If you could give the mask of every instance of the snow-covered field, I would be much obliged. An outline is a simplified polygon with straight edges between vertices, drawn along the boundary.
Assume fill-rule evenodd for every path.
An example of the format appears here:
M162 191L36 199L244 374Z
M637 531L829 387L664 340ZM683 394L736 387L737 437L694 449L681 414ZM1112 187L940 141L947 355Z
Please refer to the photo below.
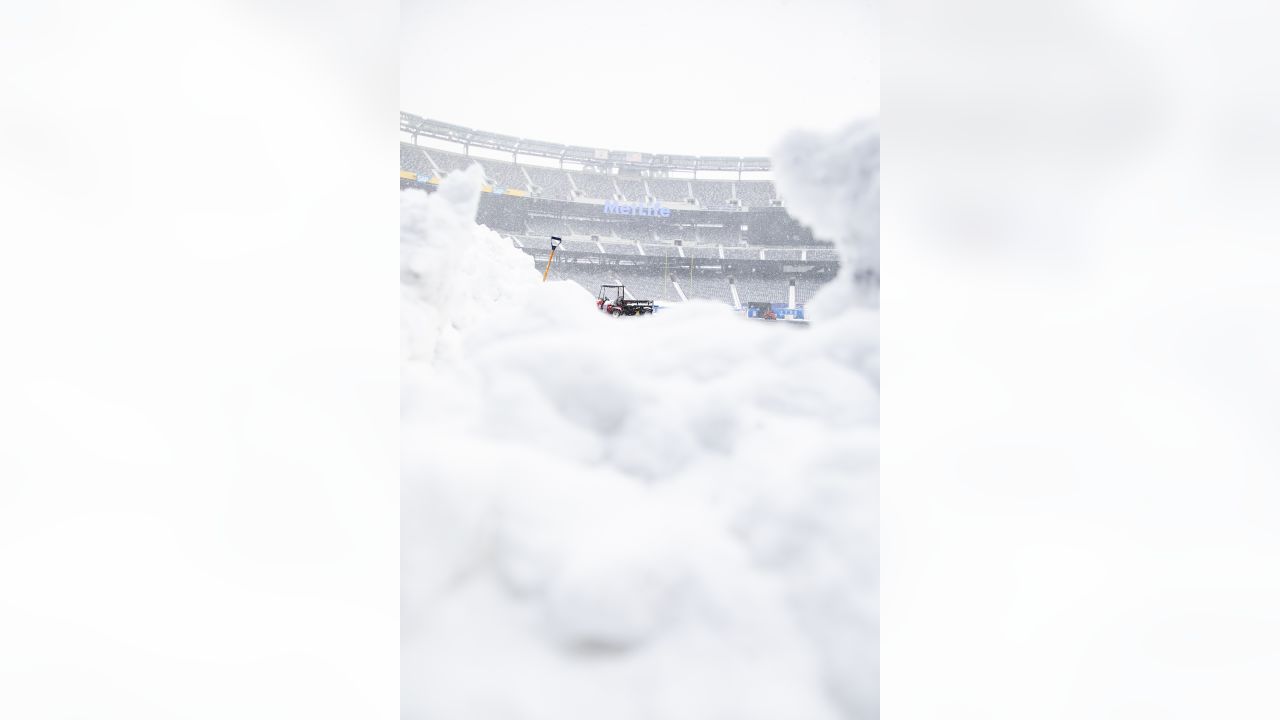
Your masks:
M811 303L809 331L743 319L721 304L690 302L650 317L610 318L596 311L591 294L571 282L542 281L530 258L475 220L482 173L455 173L431 197L413 190L402 193L402 693L405 718L442 720L819 720L878 716L878 301L852 284L855 268L878 268L878 128L863 123L830 137L795 135L775 152L778 183L795 215L843 249L842 275Z

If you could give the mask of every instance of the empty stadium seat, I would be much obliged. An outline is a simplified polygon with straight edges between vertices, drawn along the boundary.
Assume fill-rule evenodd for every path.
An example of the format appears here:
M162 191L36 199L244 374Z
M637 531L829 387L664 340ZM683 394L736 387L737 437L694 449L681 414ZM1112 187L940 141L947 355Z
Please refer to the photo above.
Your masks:
M744 306L750 302L760 302L783 303L788 301L789 278L781 273L755 272L753 273L742 273L735 275L735 281L737 285L740 299Z
M423 178L430 178L434 173L429 160L419 147L406 143L400 143L400 166L402 170L410 171Z
M567 173L559 169L542 167L525 164L524 169L528 174L534 185L532 192L543 197L565 200L571 198L571 187Z
M465 169L475 162L472 158L462 155L439 150L434 148L429 150L423 150L424 154L428 155L440 169L444 174L456 170L461 170Z
M492 180L494 185L509 189L528 190L528 183L520 166L510 163L486 159L481 161L488 177Z
M740 181L735 183L735 195L743 205L750 208L769 207L775 194L773 183L766 181Z
M612 175L589 173L573 173L573 181L584 197L598 199L613 199L617 193Z
M650 190L658 200L674 204L683 204L687 198L691 196L689 185L689 181L681 179L665 178L649 178L647 182Z
M646 202L647 194L645 191L645 184L643 180L632 178L616 178L615 181L625 200L634 203L642 203Z
M692 183L695 195L702 207L714 209L725 209L730 207L728 203L733 191L733 183L728 181L699 180Z

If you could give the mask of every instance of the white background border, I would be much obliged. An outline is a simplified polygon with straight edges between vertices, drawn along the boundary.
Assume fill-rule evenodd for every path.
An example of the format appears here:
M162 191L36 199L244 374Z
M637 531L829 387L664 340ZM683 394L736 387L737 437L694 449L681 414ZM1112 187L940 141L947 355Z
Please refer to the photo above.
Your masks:
M0 715L7 717L392 718L398 714L397 287L395 152L398 8L389 4L46 3L7 8L0 29L0 339ZM1277 159L1273 14L1262 4L1074 3L905 3L885 9L883 37L883 716L887 718L1280 717L1273 688L1280 644L1275 437L1280 437L1274 213Z

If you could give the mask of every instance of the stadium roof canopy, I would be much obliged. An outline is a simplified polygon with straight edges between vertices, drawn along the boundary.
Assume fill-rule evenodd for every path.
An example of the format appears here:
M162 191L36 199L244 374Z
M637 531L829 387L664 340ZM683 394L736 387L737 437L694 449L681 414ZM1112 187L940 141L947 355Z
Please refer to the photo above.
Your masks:
M470 146L591 165L601 165L667 171L711 171L762 172L771 170L769 157L702 156L633 152L567 145L523 138L473 129L462 126L424 118L409 113L401 112L400 130L416 137L422 136Z

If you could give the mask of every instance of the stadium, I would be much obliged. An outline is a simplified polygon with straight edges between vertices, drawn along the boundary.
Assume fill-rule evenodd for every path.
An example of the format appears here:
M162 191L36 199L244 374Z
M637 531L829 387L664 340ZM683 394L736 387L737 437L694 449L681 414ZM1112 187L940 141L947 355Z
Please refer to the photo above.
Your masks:
M799 130L777 138L772 158L671 155L549 143L400 114L402 709L403 718L675 720L718 717L739 720L872 720L878 710L879 128L873 118L828 131Z
M790 215L771 178L771 160L766 157L712 157L612 150L534 140L469 128L401 112L400 188L419 188L432 193L449 174L479 163L485 175L477 221L500 233L544 268L551 256L551 236L563 238L550 267L550 278L573 280L593 293L603 284L625 284L628 296L654 300L660 305L695 299L715 300L754 314L767 304L780 319L804 319L804 306L817 290L837 276L840 256L830 242L819 241ZM861 283L878 283L876 275L865 272L856 279Z

